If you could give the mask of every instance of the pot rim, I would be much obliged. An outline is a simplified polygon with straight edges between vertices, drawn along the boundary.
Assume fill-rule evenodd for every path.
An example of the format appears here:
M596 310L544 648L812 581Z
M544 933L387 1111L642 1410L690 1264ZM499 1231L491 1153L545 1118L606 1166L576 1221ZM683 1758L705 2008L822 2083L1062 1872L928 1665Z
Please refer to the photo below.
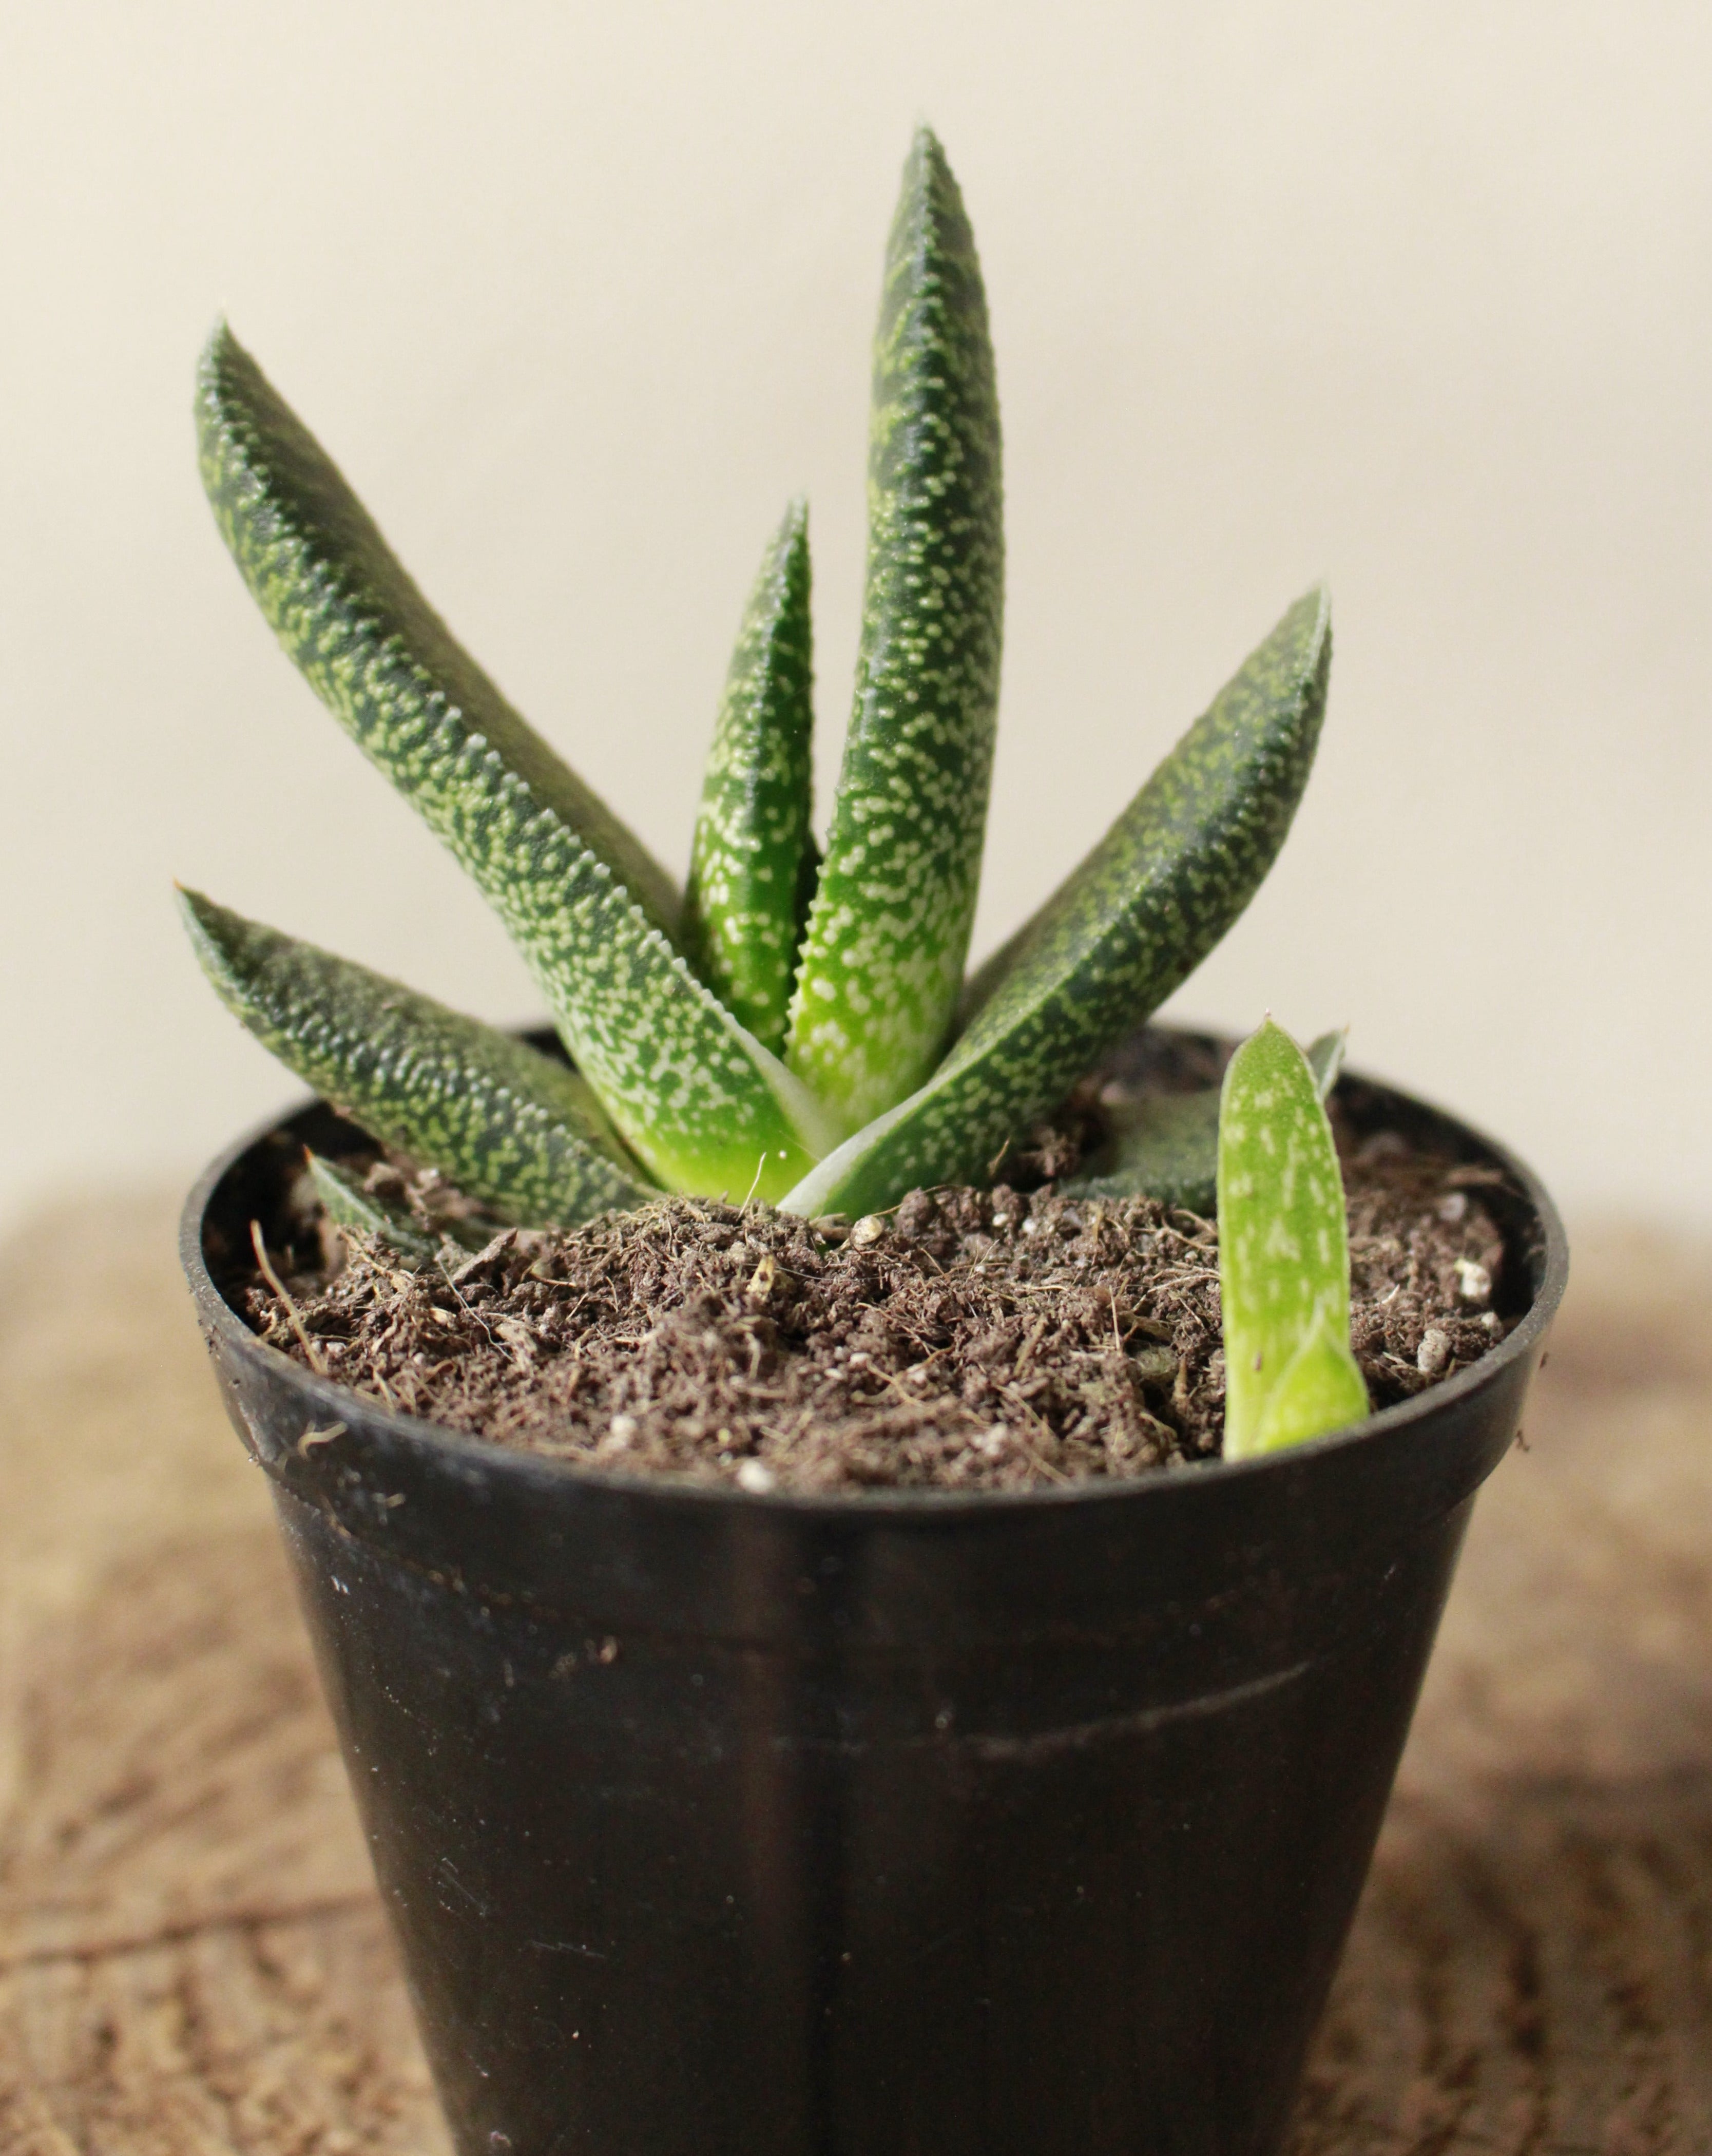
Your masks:
M1477 1128L1417 1096L1351 1070L1347 1077L1422 1110L1473 1143L1503 1171L1531 1212L1539 1229L1539 1272L1528 1309L1505 1338L1476 1363L1340 1430L1268 1454L1233 1460L1221 1456L1125 1478L1087 1476L1070 1482L1018 1490L889 1489L822 1492L748 1491L731 1481L707 1481L582 1464L509 1448L392 1408L315 1372L262 1341L226 1301L208 1270L203 1250L203 1224L218 1185L244 1155L321 1100L311 1093L253 1127L216 1156L194 1183L180 1215L179 1254L202 1326L240 1356L289 1369L294 1385L339 1419L339 1409L356 1404L365 1422L454 1462L562 1494L570 1484L677 1507L757 1508L826 1521L885 1516L935 1520L1076 1507L1168 1502L1168 1493L1286 1471L1317 1459L1343 1454L1426 1419L1437 1409L1484 1391L1541 1348L1569 1277L1568 1240L1556 1207L1538 1176L1517 1155Z

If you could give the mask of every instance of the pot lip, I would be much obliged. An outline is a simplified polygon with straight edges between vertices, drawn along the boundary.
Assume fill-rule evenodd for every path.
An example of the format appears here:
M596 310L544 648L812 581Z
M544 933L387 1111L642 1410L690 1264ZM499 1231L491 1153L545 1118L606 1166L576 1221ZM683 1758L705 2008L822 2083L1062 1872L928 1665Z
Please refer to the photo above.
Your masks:
M1171 1495L1299 1469L1428 1420L1439 1409L1484 1391L1540 1350L1561 1301L1570 1269L1567 1235L1555 1204L1535 1173L1508 1148L1434 1104L1352 1070L1347 1075L1428 1112L1470 1140L1503 1170L1531 1210L1539 1226L1542 1265L1530 1307L1505 1339L1474 1365L1343 1430L1274 1452L1233 1461L1221 1457L1129 1478L1086 1477L1066 1484L1012 1491L889 1489L848 1492L751 1491L730 1481L708 1482L577 1464L505 1447L384 1405L309 1369L258 1338L227 1301L208 1269L202 1246L203 1223L218 1185L244 1155L319 1100L311 1094L254 1127L216 1156L190 1190L180 1218L179 1255L207 1336L218 1335L228 1350L278 1373L289 1373L292 1383L336 1420L355 1404L366 1425L462 1468L513 1479L561 1496L577 1486L613 1497L700 1511L725 1507L788 1513L804 1520L904 1519L943 1521L1093 1506L1168 1502Z

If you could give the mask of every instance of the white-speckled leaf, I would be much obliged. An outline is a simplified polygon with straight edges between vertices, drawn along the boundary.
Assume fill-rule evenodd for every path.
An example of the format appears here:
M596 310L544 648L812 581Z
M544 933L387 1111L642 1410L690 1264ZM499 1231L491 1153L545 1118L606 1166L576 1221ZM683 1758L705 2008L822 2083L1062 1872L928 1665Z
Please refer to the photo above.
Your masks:
M800 943L817 862L811 829L812 704L811 578L806 504L795 502L769 544L745 612L720 705L695 833L680 939L686 956L704 981L757 1040L775 1052L783 1049Z
M1363 1419L1371 1409L1365 1383L1346 1338L1340 1340L1325 1313L1322 1311L1267 1399L1252 1449L1259 1454L1304 1442Z
M890 1204L914 1185L982 1179L1009 1136L1058 1101L1110 1045L1141 1022L1187 978L1238 916L1277 856L1307 779L1323 718L1330 651L1329 606L1322 591L1299 601L1161 763L1094 850L971 983L966 1028L925 1086L833 1152L781 1203L792 1211L864 1213Z
M521 1042L353 963L222 907L199 893L182 891L179 901L194 950L212 985L240 1023L300 1077L380 1141L443 1173L461 1189L524 1224L572 1224L610 1209L630 1209L655 1194L623 1152L591 1090L576 1073Z
M925 128L915 140L889 244L873 379L867 578L854 702L826 851L804 942L786 1058L848 1132L920 1085L942 1054L959 993L976 897L992 768L1002 638L1003 557L1000 425L985 295L971 230L942 149Z
M1058 1186L1064 1196L1120 1198L1143 1194L1210 1218L1216 1213L1220 1091L1212 1087L1183 1094L1148 1094L1119 1102L1107 1110L1113 1130L1109 1142L1089 1160L1084 1173ZM1319 1098L1326 1100L1342 1066L1346 1031L1322 1034L1306 1050Z
M1238 1458L1323 1433L1366 1414L1366 1391L1350 1350L1350 1284L1345 1193L1330 1128L1310 1065L1289 1035L1269 1019L1233 1056L1222 1086L1218 1152L1219 1255L1226 1372L1225 1457ZM1291 1383L1269 1427L1268 1409L1288 1372ZM1334 1367L1340 1358L1346 1367L1341 1381Z
M782 1193L824 1152L831 1132L809 1095L695 978L667 937L678 905L671 883L632 836L522 721L432 613L332 463L223 327L204 355L197 405L204 480L218 523L249 588L283 644L341 722L446 843L498 911L540 983L572 1055L628 1142L666 1187L705 1193Z

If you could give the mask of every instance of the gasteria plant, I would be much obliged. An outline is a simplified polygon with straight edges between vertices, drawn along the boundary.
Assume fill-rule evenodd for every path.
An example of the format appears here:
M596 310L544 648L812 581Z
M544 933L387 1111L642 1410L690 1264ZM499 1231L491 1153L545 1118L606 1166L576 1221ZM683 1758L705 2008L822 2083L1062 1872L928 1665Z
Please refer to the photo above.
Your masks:
M969 222L942 149L925 128L913 142L888 249L874 369L866 586L854 701L823 859L810 835L810 561L806 511L795 504L767 549L743 622L719 714L686 893L525 721L432 610L330 459L223 325L203 355L197 403L202 476L221 530L264 615L335 716L438 834L498 911L544 993L575 1070L358 966L183 892L184 912L202 963L231 1010L283 1060L374 1133L517 1222L568 1224L664 1190L763 1198L802 1214L876 1210L918 1184L981 1180L1011 1134L1058 1101L1109 1045L1156 1008L1215 945L1251 898L1281 846L1308 777L1323 716L1330 654L1328 602L1317 589L1297 603L1170 752L1088 858L970 982L963 979L984 835L998 693L1002 602L1001 431L985 295Z

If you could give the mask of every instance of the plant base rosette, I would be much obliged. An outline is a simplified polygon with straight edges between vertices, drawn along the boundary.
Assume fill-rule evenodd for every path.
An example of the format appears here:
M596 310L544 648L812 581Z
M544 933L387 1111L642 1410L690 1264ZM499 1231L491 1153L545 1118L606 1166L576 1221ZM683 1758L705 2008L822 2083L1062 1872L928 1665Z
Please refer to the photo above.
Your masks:
M1028 1494L805 1500L565 1468L418 1424L314 1375L255 1339L217 1287L278 1204L305 1143L337 1150L331 1112L317 1106L211 1169L186 1214L184 1258L235 1424L269 1477L341 1741L459 2154L649 2156L1131 2156L1137 2148L1259 2156L1278 2145L1302 2060L1362 1880L1475 1491L1512 1440L1566 1264L1556 1215L1527 1172L1462 1127L1381 1092L1375 1111L1469 1159L1497 1166L1520 1322L1476 1367L1341 1435L1258 1460Z

